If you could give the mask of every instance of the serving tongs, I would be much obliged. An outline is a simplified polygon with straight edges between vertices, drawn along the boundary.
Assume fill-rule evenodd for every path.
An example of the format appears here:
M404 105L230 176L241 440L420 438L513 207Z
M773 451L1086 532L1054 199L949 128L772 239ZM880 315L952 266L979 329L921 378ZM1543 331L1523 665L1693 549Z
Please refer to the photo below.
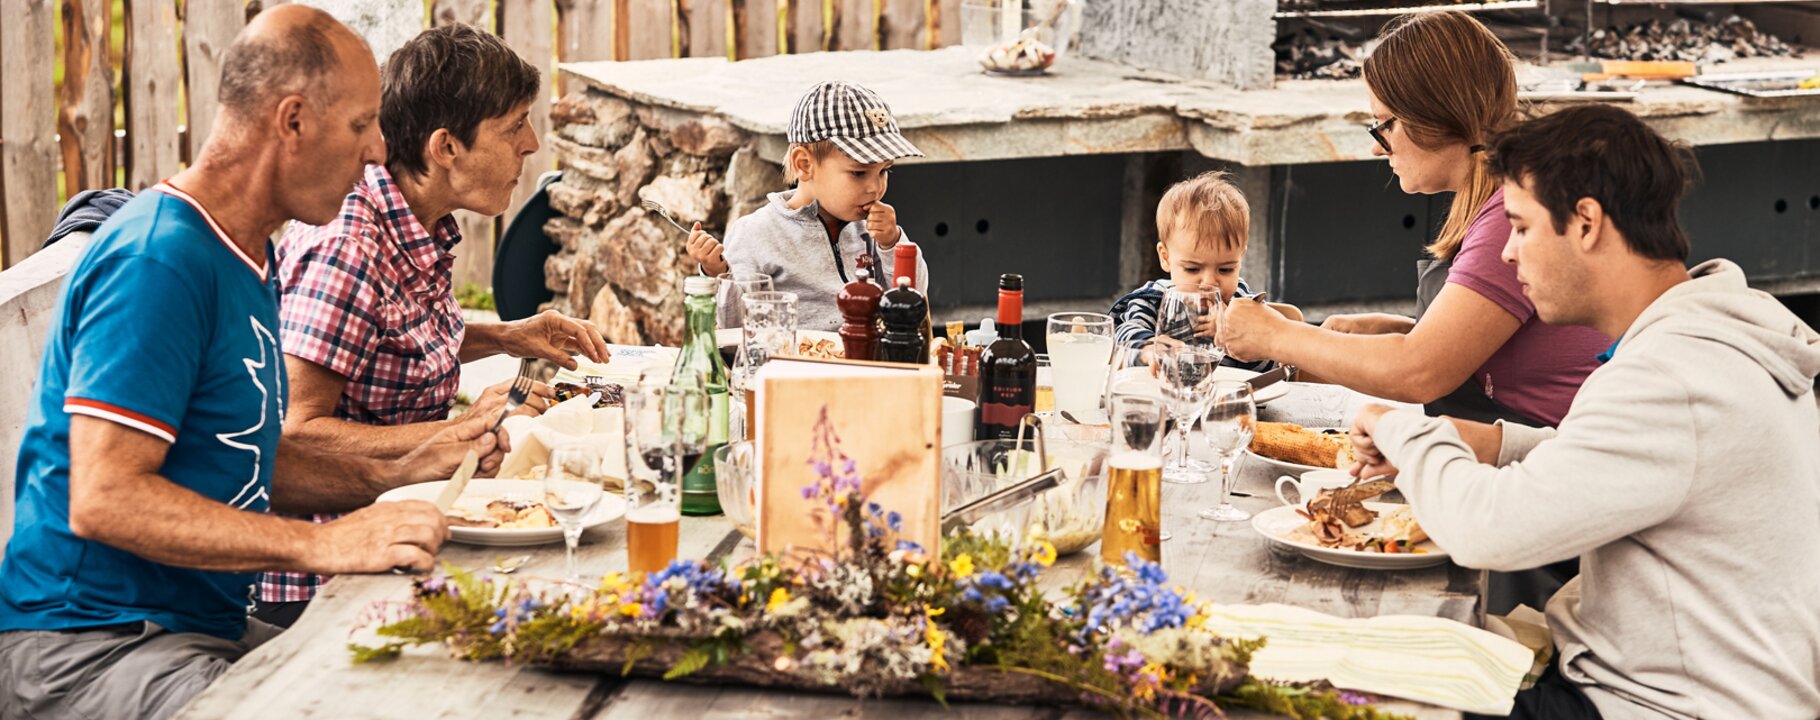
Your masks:
M1059 487L1063 470L1049 468L1045 437L1040 417L1028 413L1020 422L1018 435L1014 446L1021 453L1028 429L1035 428L1036 453L1041 470L1038 474L947 511L941 517L942 533L946 535L980 520L991 513L1010 508L1043 492ZM1026 472L1028 458L1020 454L1011 469L1015 477Z

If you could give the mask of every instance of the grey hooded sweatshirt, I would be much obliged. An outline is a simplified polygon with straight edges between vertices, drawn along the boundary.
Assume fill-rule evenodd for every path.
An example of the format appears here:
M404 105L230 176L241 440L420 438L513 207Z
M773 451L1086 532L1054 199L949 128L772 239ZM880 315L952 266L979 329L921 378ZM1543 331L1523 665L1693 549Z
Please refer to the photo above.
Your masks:
M1820 370L1820 337L1768 294L1748 288L1743 271L1730 261L1712 260L1691 270L1694 279L1671 288L1647 308L1621 338L1612 359L1588 377L1556 431L1505 425L1498 466L1479 464L1450 423L1407 410L1384 415L1374 439L1400 471L1397 482L1423 529L1462 566L1512 572L1579 556L1582 570L1546 606L1563 676L1582 686L1606 720L1638 718L1733 718L1809 720L1820 716L1820 416L1813 383Z
M850 222L843 227L834 243L819 218L819 203L813 202L795 210L786 205L796 190L768 194L768 205L732 222L727 229L723 258L733 273L757 272L772 276L775 290L797 293L798 326L800 330L838 331L842 319L835 301L841 288L853 279L861 258L871 256L877 264L872 273L875 282L887 290L893 276L894 259L892 250L878 250L866 232L864 222ZM915 286L926 294L928 285L928 269L923 255L919 252ZM910 239L900 226L900 242Z

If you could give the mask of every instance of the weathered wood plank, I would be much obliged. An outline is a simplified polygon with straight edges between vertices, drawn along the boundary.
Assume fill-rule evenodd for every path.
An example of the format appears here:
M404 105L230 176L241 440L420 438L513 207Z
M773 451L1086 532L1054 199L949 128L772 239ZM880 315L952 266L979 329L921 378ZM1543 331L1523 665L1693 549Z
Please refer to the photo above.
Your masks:
M961 0L928 0L930 49L957 45L961 44Z
M1163 2L1087 2L1081 9L1080 53L1084 55L1221 83L1244 89L1270 88L1275 70L1269 45L1275 36L1274 0L1236 0L1214 3L1199 0L1167 0ZM1052 7L1051 3L1041 2L1038 7Z
M127 14L126 62L123 68L126 90L125 106L128 153L126 163L126 186L136 191L149 187L180 170L179 93L182 77L178 54L176 0L128 0L125 6Z
M625 60L640 60L676 57L678 10L677 0L619 0L623 9L617 16L622 19L620 35L624 40Z
M927 24L927 0L882 0L883 7L878 19L880 42L883 49L914 49L921 50L929 48L929 36Z
M554 55L553 38L551 32L554 8L550 0L518 0L499 4L501 33L508 45L539 70L544 82L530 109L530 122L539 141L539 149L526 159L509 208L503 219L506 223L516 215L536 189L536 181L542 173L555 169L554 155L545 139L550 129L550 84L555 76L551 64ZM489 280L492 263L492 242L485 246ZM482 248L476 246L465 249L469 253L480 253Z
M618 22L615 16L615 4L610 0L557 0L556 9L558 17L557 32L557 57L560 62L570 62L615 59L619 57L616 47ZM558 77L558 95L567 94L566 79Z
M795 54L814 52L828 49L829 38L827 14L829 0L787 0L787 29L788 53Z
M225 52L246 22L245 10L236 2L185 2L183 9L184 62L187 85L187 159L194 162L213 127L218 111L220 75Z
M64 74L58 126L62 151L66 193L72 196L82 189L114 187L114 99L113 76L109 61L108 34L111 22L111 3L107 0L64 0L62 22L65 41Z
M734 35L737 42L734 59L744 59L776 55L785 44L781 24L788 4L782 0L733 0Z
M873 0L832 0L833 18L830 24L834 28L830 41L829 50L875 50L879 48L878 20L877 6Z
M6 109L0 113L0 235L6 246L0 249L0 268L13 267L35 251L54 225L57 210L55 121L53 77L53 16L51 0L0 0L0 16L7 19L0 31L0 106Z
M465 211L454 212L463 239L455 252L455 262L452 271L454 287L459 288L468 283L475 283L483 287L490 287L496 219ZM495 31L495 17L489 0L436 0L431 16L433 25L440 26L455 23L466 23L490 32Z
M681 43L680 57L730 57L728 40L730 8L727 0L676 0L681 31L679 35Z

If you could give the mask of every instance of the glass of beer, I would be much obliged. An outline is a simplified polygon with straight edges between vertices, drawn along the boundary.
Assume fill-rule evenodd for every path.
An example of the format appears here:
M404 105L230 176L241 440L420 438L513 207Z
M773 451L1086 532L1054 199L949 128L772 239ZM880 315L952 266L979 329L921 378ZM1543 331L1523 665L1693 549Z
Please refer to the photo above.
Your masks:
M545 507L563 530L566 548L566 568L570 580L581 582L581 577L576 565L575 554L583 529L584 520L594 509L603 495L606 479L602 471L598 448L582 443L565 443L551 451L543 479Z
M653 573L665 569L677 556L682 476L689 415L705 416L705 397L697 388L672 384L664 372L647 372L626 396L624 418L628 476L625 484L628 564L631 572Z
M1128 551L1152 562L1161 562L1161 516L1162 442L1167 402L1155 396L1116 394L1111 399L1112 446L1107 460L1106 513L1101 546L1102 560L1108 564L1123 565Z

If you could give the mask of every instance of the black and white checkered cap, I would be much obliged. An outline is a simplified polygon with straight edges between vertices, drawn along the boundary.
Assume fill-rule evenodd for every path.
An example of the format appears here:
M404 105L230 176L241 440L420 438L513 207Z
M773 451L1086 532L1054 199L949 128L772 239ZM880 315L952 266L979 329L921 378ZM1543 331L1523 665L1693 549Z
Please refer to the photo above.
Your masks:
M804 144L828 140L856 161L871 164L904 157L922 157L923 153L903 137L888 107L876 93L859 85L844 81L829 81L818 84L806 93L793 111L786 135L787 142Z

